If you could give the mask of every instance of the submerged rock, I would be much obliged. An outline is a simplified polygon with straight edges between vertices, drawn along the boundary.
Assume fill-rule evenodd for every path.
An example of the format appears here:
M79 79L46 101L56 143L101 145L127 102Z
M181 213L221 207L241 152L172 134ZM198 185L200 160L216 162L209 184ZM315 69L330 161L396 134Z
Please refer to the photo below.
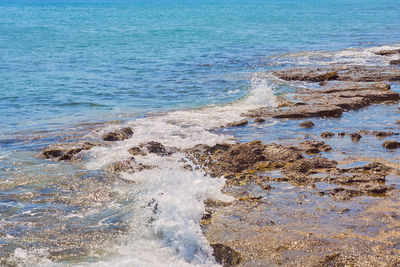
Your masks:
M324 138L329 138L334 136L336 135L332 132L322 132L320 136Z
M311 121L307 121L300 123L300 126L304 128L311 128L315 126L315 124Z
M261 118L255 118L254 121L256 123L260 123L265 122L265 119Z
M350 133L349 135L353 141L358 141L363 137L358 133Z
M105 141L121 141L129 138L132 137L133 133L132 129L130 127L126 127L121 129L112 131L104 134L101 138Z
M355 188L343 188L341 187L328 190L324 192L320 192L321 195L327 194L331 196L333 198L340 201L344 201L349 200L355 197L358 197L363 195L384 196L390 191L394 189L393 186L389 186L381 184L371 184L367 183Z

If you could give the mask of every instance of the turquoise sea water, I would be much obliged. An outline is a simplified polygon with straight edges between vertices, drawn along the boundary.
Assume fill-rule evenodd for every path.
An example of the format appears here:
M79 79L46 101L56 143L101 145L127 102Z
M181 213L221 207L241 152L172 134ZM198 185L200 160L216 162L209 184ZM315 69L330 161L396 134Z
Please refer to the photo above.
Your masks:
M171 146L186 148L199 143L209 144L232 141L232 136L208 131L240 118L240 113L255 105L273 105L274 94L294 88L275 83L259 73L291 65L315 65L330 61L367 64L384 59L370 52L378 46L399 44L400 38L400 2L396 0L339 0L327 1L305 0L231 0L204 1L196 0L132 1L0 0L0 264L52 265L141 266L166 266L211 265L215 262L201 232L199 221L204 210L203 200L214 197L223 200L226 196L219 194L224 180L212 179L201 173L183 171L180 156L137 158L145 164L160 166L154 169L118 177L108 174L107 169L113 162L129 158L128 149L142 142L158 141ZM79 162L54 162L37 158L38 151L49 144L65 141L75 134L96 140L116 124L106 123L117 120L132 127L135 134L130 140L90 150ZM93 127L82 124L106 122L104 126ZM266 129L253 132L268 135Z
M314 1L310 0L260 1L196 1L49 1L45 0L13 1L0 0L0 111L1 135L22 131L44 130L82 121L110 120L127 113L131 116L155 110L167 110L202 106L207 104L229 102L246 94L249 89L249 80L246 74L270 68L274 63L268 56L284 53L317 50L330 50L392 43L400 39L399 2L395 0L373 1Z

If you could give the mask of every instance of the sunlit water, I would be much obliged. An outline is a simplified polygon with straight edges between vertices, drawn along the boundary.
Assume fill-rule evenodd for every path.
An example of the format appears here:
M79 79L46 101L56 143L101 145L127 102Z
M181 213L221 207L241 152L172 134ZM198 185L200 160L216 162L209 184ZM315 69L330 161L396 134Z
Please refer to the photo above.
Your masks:
M200 143L212 145L218 142L236 142L235 136L242 140L252 139L256 134L263 135L266 142L270 133L254 129L252 133L209 131L241 118L240 114L250 108L275 105L275 95L292 89L261 72L290 65L320 65L332 63L387 64L391 57L377 57L372 51L399 46L400 7L398 1L240 1L11 1L0 1L0 249L1 264L60 265L177 266L215 264L210 247L202 235L199 223L204 209L204 200L211 198L228 201L229 197L220 193L225 180L211 178L198 171L190 172L182 170L184 156L179 153L169 158L155 156L137 157L137 162L158 166L154 169L119 177L108 174L105 170L113 162L131 157L126 149L143 142L158 141L169 146L187 148ZM52 162L35 158L38 151L49 144L83 138L97 140L104 132L122 124L129 125L134 129L133 137L110 147L95 148L86 153L84 161L76 163Z

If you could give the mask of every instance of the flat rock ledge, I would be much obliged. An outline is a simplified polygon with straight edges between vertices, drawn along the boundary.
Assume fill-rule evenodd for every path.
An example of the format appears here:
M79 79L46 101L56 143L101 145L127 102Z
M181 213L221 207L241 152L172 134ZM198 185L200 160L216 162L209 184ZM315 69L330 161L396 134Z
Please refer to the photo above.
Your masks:
M291 97L294 102L288 100L284 100L284 104L277 108L263 107L251 110L242 116L253 118L287 118L296 119L318 117L338 117L342 116L343 112L359 109L370 105L374 103L381 103L389 101L396 101L400 100L400 94L390 90L390 85L385 83L355 83L336 83L332 85L315 89L304 90L294 93Z

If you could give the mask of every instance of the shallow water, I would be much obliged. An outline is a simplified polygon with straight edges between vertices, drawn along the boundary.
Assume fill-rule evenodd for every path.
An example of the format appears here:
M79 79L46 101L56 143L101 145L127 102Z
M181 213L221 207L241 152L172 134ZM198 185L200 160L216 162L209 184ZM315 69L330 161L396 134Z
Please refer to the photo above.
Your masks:
M333 127L338 131L362 128L366 119L377 130L395 130L396 105L372 106L340 119L317 120L313 130L296 129L296 124L302 121L268 121L260 126L252 124L242 129L209 131L239 119L242 112L258 106L275 106L275 95L294 90L294 86L264 75L263 71L290 65L320 65L332 63L386 64L392 57L378 57L372 53L376 50L399 46L399 9L397 1L338 1L323 3L309 0L305 1L172 1L160 3L155 1L81 1L20 0L11 2L0 1L0 169L0 263L15 265L91 265L148 266L161 265L178 266L215 264L210 248L201 232L199 224L204 208L204 200L210 198L229 200L220 192L224 179L212 179L203 173L182 171L182 154L167 160L159 156L137 157L138 162L160 166L155 169L119 177L111 175L106 171L111 163L130 157L127 149L142 142L159 141L166 145L186 148L199 143L210 144L261 139L266 142L278 136L290 142L305 132L311 136ZM35 157L40 149L53 143L80 140L98 140L103 133L121 125L130 125L134 130L133 138L107 147L97 147L84 155L84 161L71 164L42 160ZM348 137L329 139L327 143L361 154L371 150L368 141L372 136L363 138L359 143L352 143ZM374 146L372 153L393 160L398 160L397 155ZM345 157L334 153L329 154L336 158ZM378 115L384 112L390 114L384 118Z

